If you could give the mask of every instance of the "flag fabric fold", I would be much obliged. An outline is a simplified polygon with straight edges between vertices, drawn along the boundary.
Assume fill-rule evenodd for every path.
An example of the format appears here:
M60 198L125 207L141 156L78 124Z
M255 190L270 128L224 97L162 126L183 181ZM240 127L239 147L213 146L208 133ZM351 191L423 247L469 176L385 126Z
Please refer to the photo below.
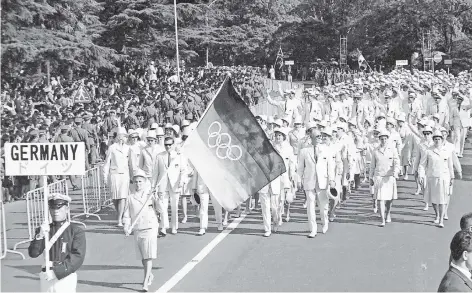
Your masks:
M216 96L200 120L198 126L188 137L183 147L183 155L188 158L214 197L224 209L231 211L280 175L286 171L284 161L274 148L264 132L247 106L234 89L231 79L227 77Z
M276 65L279 64L279 69L281 69L283 67L284 63L283 59L284 57L283 52L281 47L279 47L279 50L277 54L276 61Z

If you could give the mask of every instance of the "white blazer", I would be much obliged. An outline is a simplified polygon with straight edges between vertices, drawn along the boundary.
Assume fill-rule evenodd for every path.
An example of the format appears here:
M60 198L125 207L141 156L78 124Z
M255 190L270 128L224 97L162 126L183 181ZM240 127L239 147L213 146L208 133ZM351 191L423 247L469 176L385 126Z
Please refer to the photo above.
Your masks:
M161 183L157 187L157 191L161 193L171 191L176 192L180 192L185 182L188 181L187 166L187 160L180 154L175 151L171 151L171 161L168 167L168 152L164 152L158 155L155 161L155 167L153 168L152 185L154 189L159 182ZM164 176L168 177L166 178L160 179Z
M107 155L104 166L104 178L108 178L109 175L114 174L127 174L129 177L129 145L125 144L121 147L119 143L115 143L110 146L108 150Z
M142 193L142 198L141 196L141 192L132 192L129 196L126 201L126 205L124 213L124 218L125 229L128 229L132 222L134 222L141 208L145 205L142 214L133 229L134 231L154 228L158 229L158 220L155 211L154 206L157 206L156 198L153 194L150 199L146 201L151 191L149 187L145 187Z
M298 174L300 177L305 190L311 190L313 189L320 190L328 188L329 181L335 179L335 163L333 160L333 155L322 144L317 147L317 154L318 160L315 162L314 147L310 147L302 149L299 155L298 170Z

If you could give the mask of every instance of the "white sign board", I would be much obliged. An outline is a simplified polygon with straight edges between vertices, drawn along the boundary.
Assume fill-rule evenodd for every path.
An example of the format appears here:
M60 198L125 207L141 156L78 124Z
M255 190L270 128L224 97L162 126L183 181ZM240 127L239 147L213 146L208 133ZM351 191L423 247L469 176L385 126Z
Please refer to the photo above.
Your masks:
M85 150L85 146L83 142L76 142L72 143L5 143L5 176L30 176L37 175L41 176L58 175L85 175L85 163L86 157Z
M294 61L292 60L290 61L285 61L285 65L294 65Z
M434 62L437 63L441 62L442 60L442 55L440 54L435 54L433 58Z
M452 65L452 60L450 59L445 59L444 62L445 65Z
M408 64L408 60L396 60L396 66L407 66Z

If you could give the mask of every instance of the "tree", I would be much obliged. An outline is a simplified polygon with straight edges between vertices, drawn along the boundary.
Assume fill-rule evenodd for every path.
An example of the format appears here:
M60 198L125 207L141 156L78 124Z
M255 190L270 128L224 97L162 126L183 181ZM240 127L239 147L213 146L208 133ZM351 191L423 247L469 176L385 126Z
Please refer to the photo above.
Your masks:
M40 2L32 0L2 0L2 65L3 69L22 68L27 64L41 69L42 61L51 62L53 69L58 69L62 66L68 68L71 74L73 68L86 68L90 67L116 69L113 63L122 57L114 50L104 46L97 45L96 41L103 31L103 26L99 20L97 14L102 8L100 4L93 0L44 0Z

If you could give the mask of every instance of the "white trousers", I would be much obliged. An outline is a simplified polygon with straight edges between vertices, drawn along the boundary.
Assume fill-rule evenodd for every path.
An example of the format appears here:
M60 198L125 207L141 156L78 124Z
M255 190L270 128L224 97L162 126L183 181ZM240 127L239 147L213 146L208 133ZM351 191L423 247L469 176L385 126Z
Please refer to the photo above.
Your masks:
M208 227L208 213L209 201L210 197L213 207L215 211L215 216L217 224L217 225L221 225L223 216L222 212L222 208L221 206L215 198L211 194L207 193L201 193L200 195L199 193L200 199L200 212L199 210L200 218L200 229L207 229Z
M455 148L456 153L459 155L463 155L463 151L464 151L466 136L467 138L468 128L466 127L462 127L456 131L456 129L454 130L453 135L453 140Z
M56 278L48 281L45 272L41 272L39 275L40 279L40 288L41 292L56 293L75 293L77 284L77 274L73 273L64 278L60 280Z
M329 201L327 190L321 190L317 191L313 189L311 190L305 190L307 197L307 210L308 220L310 232L317 232L316 213L315 208L316 202L317 200L320 211L321 220L323 225L325 225L328 223Z
M280 194L277 195L269 193L259 193L259 198L261 205L263 220L264 232L271 232L271 221L273 218L274 225L278 225L279 218L281 217L281 198Z
M162 215L161 219L162 223L162 227L160 228L168 229L169 227L169 218L168 211L169 201L170 199L171 211L171 218L170 222L172 230L173 229L178 229L178 205L180 197L180 193L178 192L168 191L163 194L162 201Z

